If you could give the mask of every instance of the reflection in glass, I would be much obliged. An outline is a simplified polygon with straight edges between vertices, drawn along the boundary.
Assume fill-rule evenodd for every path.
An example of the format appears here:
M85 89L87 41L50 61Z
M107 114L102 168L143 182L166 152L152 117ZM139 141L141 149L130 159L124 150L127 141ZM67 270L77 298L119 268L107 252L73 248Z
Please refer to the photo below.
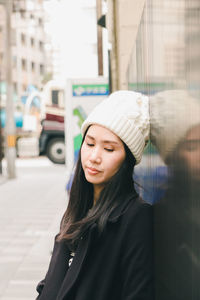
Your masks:
M199 284L200 268L200 224L199 220L200 212L200 207L199 203L200 197L200 103L185 91L173 90L159 93L151 97L150 102L151 124L151 137L152 141L156 146L160 155L168 168L169 172L168 184L165 188L165 192L162 198L159 202L155 204L154 211L155 233L156 291L157 299L196 299L200 292ZM191 298L191 293L196 296Z
M155 239L155 266L156 300L200 300L200 285L199 281L200 275L200 12L200 1L194 0L146 0L143 15L139 27L134 49L130 60L128 73L129 89L150 95L151 135L151 143L144 161L142 173L146 181L142 182L144 187L148 181L149 192L144 195L149 202L154 203Z

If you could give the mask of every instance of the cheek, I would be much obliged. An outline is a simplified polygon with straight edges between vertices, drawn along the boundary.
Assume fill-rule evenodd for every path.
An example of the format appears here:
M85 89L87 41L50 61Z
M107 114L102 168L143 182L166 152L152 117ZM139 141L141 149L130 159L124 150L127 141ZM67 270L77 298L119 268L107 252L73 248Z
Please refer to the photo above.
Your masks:
M121 166L125 158L125 155L121 155L119 156L115 156L111 158L113 159L108 159L107 166L108 164L110 172L114 173L113 174L117 172Z
M115 163L116 163L116 168L119 169L122 164L124 160L125 159L120 157L120 159L117 159Z
M190 152L184 151L181 156L180 156L183 161L184 164L188 170L192 169L193 167L194 169L197 163L197 157L195 152Z

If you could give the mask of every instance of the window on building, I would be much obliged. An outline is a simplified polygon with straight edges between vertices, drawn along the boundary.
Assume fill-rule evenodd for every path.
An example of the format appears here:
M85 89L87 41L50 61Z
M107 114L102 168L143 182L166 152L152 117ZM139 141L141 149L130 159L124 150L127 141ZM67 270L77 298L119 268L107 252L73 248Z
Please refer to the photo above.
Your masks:
M35 40L32 36L31 38L31 47L34 47L35 45Z
M35 70L35 62L31 62L31 69L33 73Z
M44 45L42 41L39 41L39 49L42 51L44 47Z
M25 12L26 11L22 10L20 12L21 19L22 17L24 19L26 15L25 16Z
M43 22L42 18L38 18L38 22L39 26L43 26Z
M43 75L44 73L44 65L42 64L40 64L40 74Z
M16 95L17 93L17 83L15 81L13 84L13 91Z
M22 45L26 45L26 35L22 33L21 36L21 41Z
M21 66L23 71L26 71L27 69L27 63L26 59L21 59Z
M59 90L52 90L51 92L52 104L54 105L58 105L59 103Z

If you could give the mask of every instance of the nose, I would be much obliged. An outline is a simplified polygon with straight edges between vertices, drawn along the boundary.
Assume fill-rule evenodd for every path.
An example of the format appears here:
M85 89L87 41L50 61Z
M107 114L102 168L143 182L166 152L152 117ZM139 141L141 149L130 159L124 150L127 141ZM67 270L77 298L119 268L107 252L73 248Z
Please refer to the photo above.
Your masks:
M100 151L99 147L93 147L91 153L90 152L90 156L89 158L92 163L99 163L97 164L101 163L101 149Z

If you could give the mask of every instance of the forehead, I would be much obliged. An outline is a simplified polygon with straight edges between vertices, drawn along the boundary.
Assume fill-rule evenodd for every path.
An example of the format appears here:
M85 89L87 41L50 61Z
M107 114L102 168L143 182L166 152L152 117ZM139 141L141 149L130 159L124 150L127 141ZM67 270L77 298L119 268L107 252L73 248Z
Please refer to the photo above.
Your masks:
M189 130L187 134L186 139L190 140L191 139L200 139L200 126L199 124Z
M90 126L87 132L86 136L90 136L94 138L95 139L97 139L109 141L114 141L122 143L121 139L114 133L110 130L100 125L94 124Z

